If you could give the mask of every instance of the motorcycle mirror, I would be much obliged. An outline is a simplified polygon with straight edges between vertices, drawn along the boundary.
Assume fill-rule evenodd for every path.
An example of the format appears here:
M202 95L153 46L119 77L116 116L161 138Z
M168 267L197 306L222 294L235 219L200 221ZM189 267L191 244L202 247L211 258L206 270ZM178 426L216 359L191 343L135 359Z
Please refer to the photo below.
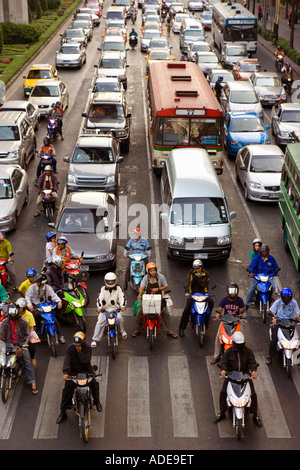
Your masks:
M93 370L96 371L98 370L98 366L97 365L93 365Z
M48 301L51 302L52 301L52 297L50 296L48 296Z
M55 228L55 224L53 222L49 222L48 225L50 227L51 227Z

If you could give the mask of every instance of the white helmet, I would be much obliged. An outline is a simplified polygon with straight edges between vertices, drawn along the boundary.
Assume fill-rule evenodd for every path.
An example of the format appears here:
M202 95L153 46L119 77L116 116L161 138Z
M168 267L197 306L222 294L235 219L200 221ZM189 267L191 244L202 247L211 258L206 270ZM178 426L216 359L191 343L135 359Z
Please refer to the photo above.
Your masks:
M195 259L193 262L193 265L192 265L194 269L196 269L203 266L203 262L199 259Z
M105 285L110 288L115 287L117 282L117 278L115 274L116 273L110 272L106 274L104 278Z
M22 298L20 298L14 303L17 305L21 308L25 308L27 307L27 303L26 299L21 297Z
M243 333L239 331L238 331L233 334L232 339L233 343L240 345L245 343L245 338Z

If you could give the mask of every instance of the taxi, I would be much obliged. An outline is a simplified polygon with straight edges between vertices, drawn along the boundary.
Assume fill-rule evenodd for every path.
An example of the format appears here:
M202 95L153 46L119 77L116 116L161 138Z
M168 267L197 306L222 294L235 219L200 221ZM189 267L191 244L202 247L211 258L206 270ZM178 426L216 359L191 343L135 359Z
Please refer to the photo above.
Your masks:
M55 67L49 64L33 64L28 73L27 76L22 76L25 80L24 85L24 95L29 96L32 90L36 84L38 80L52 79L59 79L57 71Z
M172 55L168 49L164 49L158 48L159 49L152 48L146 56L145 59L147 61L146 68L146 75L148 74L149 68L152 63L163 60L164 61L168 61L175 60L175 57L173 56Z

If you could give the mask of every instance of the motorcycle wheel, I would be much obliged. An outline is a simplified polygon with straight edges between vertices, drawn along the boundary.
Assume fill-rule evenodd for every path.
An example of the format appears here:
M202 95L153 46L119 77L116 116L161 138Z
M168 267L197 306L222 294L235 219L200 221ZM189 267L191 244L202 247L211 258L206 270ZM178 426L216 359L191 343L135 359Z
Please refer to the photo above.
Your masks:
M291 358L286 358L286 369L287 377L290 378L291 378L292 372L292 365Z
M5 403L7 402L9 396L10 382L9 377L6 375L5 374L2 378L2 387L1 394L2 402Z
M267 304L263 304L261 300L260 302L260 310L262 314L262 319L264 324L266 323L267 315L267 311L269 310L268 303L267 301Z
M153 350L154 342L154 330L149 330L149 344L150 350Z
M205 324L206 323L202 322L199 328L199 332L198 339L200 348L201 347L203 347L204 343L204 338L206 330Z
M114 336L112 337L110 337L110 345L112 357L112 359L115 359L116 357L116 337Z
M86 331L86 323L84 317L79 317L74 311L74 315L76 324L80 329L84 334Z
M89 413L87 404L83 404L81 405L84 409L82 414L81 412L80 427L80 431L82 440L86 443L88 442L89 428Z
M52 336L48 331L46 335L48 345L54 357L57 357L56 344L57 342L58 344L58 338L57 333L56 331L54 336Z
M236 417L236 421L235 426L237 440L241 440L243 437L243 431L242 420L241 418L237 419Z

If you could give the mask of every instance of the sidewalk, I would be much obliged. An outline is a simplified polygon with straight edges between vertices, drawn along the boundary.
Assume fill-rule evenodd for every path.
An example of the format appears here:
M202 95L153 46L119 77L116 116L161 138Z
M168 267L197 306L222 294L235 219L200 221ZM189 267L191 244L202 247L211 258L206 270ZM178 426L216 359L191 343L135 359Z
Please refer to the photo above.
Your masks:
M278 36L290 42L290 29L287 18L285 18L285 6L281 5L280 4L279 27ZM293 47L296 51L300 51L300 24L299 22L296 24L294 24L294 47ZM258 38L258 42L264 47L273 53L276 51L276 46L259 35ZM285 55L285 62L290 62L294 72L294 78L300 78L300 66L296 64L290 59ZM267 25L267 29L273 32L274 24L274 18L268 16ZM256 16L257 14L257 7L256 9ZM259 3L258 6L263 4ZM260 21L259 24L263 24Z

